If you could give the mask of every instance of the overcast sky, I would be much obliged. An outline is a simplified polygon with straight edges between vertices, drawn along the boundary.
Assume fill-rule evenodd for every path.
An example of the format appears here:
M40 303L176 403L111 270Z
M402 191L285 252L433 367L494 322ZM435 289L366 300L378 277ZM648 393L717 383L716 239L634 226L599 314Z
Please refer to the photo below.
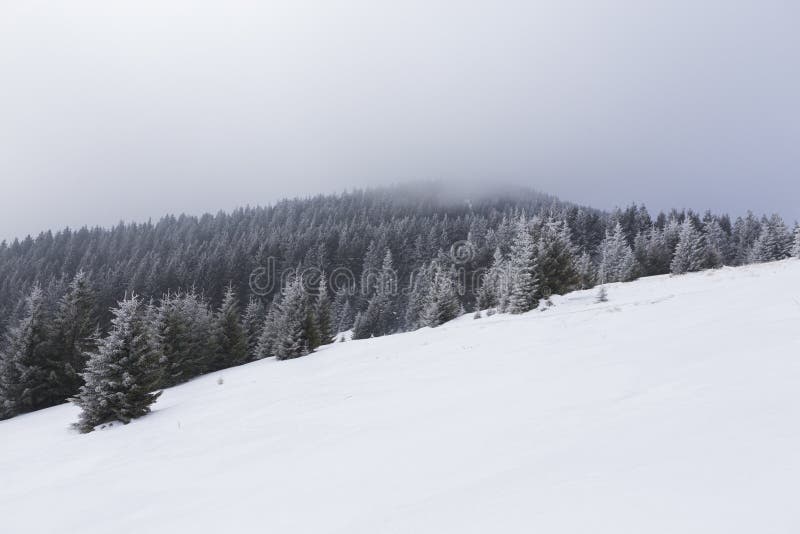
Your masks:
M602 209L637 201L658 209L672 206L731 211L779 211L790 221L800 217L800 4L794 0L713 0L391 1L288 0L284 1L72 1L3 0L0 4L0 240L44 229L155 218L167 213L216 211L246 204L263 204L287 195L336 191L347 187L431 179L521 183Z

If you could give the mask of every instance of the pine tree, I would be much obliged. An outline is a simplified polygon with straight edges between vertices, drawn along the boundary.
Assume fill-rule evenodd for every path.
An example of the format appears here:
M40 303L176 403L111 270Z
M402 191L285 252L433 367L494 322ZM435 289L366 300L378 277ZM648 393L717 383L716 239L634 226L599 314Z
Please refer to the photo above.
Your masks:
M509 294L508 283L508 267L499 247L497 247L494 253L492 263L482 280L477 299L477 304L478 310L499 307L501 306L501 300Z
M580 283L579 273L576 268L577 252L571 238L569 226L563 221L550 219L543 225L537 245L537 259L539 278L539 284L543 290L549 294L564 294L576 288Z
M750 257L750 262L765 262L781 260L790 257L792 252L793 238L791 233L788 229L783 220L779 215L775 214L769 220L762 221L762 229L761 233L756 240L751 250Z
M242 364L247 360L248 354L247 336L243 327L239 310L238 300L232 286L229 286L225 294L221 306L214 317L214 328L216 344L216 357L211 367L214 370Z
M603 303L608 301L608 294L605 286L601 285L598 291L596 298L596 303Z
M687 217L682 224L680 236L671 265L671 272L674 274L681 274L700 270L703 268L706 252L704 240L703 236L694 226L691 219Z
M83 376L85 383L72 401L82 409L77 426L82 432L89 432L97 426L108 422L119 421L125 424L150 412L150 407L161 394L155 391L161 383L160 353L154 347L144 316L144 310L138 297L133 296L120 302L113 312L110 332L101 341L96 351L91 353Z
M316 320L316 325L321 344L327 344L331 342L334 334L332 323L332 314L331 303L328 295L327 284L327 280L323 272L320 280L314 305L314 312Z
M796 258L800 258L800 224L795 226L794 235L794 239L792 255Z
M353 328L354 320L354 315L347 289L339 289L336 293L334 305L335 311L335 323L334 325L335 333L345 332Z
M524 218L520 218L517 227L517 232L512 244L509 265L511 281L507 309L511 313L523 313L535 308L538 304L538 298L539 288L537 274L538 267L537 262L537 250L532 236Z
M262 334L265 318L264 305L260 299L251 296L245 311L243 318L243 328L247 341L247 356L249 360L253 360L258 359L257 354L257 349L261 332Z
M619 282L623 282L631 280L634 276L635 262L632 250L628 243L621 225L618 221L614 227L613 232L606 232L605 238L601 244L601 257L599 271L600 283Z
M275 356L274 350L279 333L280 322L279 319L281 294L278 294L272 304L263 323L256 347L254 357L257 360Z
M366 309L361 315L353 333L354 340L390 334L396 325L395 303L397 282L391 252L387 249L381 269L374 286L374 292L368 301Z
M52 405L58 402L54 389L54 383L58 377L57 363L51 355L52 347L50 343L49 317L42 289L35 285L26 298L24 305L24 316L15 327L11 328L7 333L3 351L0 355L0 418L5 418Z
M273 342L272 352L279 361L303 356L311 352L307 321L308 317L308 311L306 305L306 298L301 277L297 275L289 282L280 301L277 305L276 321L275 330L277 335Z
M409 331L426 326L425 313L425 308L432 291L432 268L430 264L426 264L415 271L412 275L410 283L410 291L406 302L404 324L405 329Z
M453 268L448 268L439 261L435 261L431 268L432 275L430 291L423 312L423 317L425 326L435 327L458 317L461 311L457 293L456 274Z
M715 219L711 219L705 223L706 249L706 258L704 262L705 266L709 268L718 268L725 264L726 259L730 256L729 247L729 239L719 222Z
M81 375L85 367L87 354L96 348L98 324L95 293L90 283L88 275L83 271L79 271L60 300L54 319L55 338L54 345L54 356L58 363L57 383L53 385L58 397L63 400L76 394L83 382Z
M181 383L210 370L216 355L216 341L213 325L213 315L202 298L193 290L187 293L167 295L163 298L160 306L158 323L160 328L159 335L167 369L164 376L165 385L169 386Z
M588 289L595 286L596 281L596 269L588 253L584 252L576 259L575 267L578 277L578 287L581 289Z

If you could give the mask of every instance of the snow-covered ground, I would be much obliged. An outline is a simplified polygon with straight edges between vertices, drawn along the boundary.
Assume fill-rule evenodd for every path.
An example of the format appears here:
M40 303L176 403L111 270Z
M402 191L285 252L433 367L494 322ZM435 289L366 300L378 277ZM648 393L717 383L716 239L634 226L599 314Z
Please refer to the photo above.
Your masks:
M470 315L436 329L329 346L308 357L287 362L263 361L209 375L164 392L151 415L127 425L79 436L68 428L78 411L68 404L0 423L0 531L10 534L49 533L416 533L798 533L800 522L800 261L793 261L608 285L609 303L595 304L595 290L556 297L553 309L473 320Z

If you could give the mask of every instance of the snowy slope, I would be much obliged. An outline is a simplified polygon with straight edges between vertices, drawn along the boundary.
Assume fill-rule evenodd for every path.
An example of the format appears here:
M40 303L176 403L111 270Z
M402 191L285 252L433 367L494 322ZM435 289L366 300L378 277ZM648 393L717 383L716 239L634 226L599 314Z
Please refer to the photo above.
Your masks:
M594 304L594 290L556 297L556 307L522 316L496 316L475 321L467 316L437 329L330 346L309 357L287 362L263 361L203 377L163 393L152 415L131 424L80 436L67 429L78 413L68 404L0 423L0 531L7 533L216 533L221 532L326 533L486 533L490 532L605 533L798 533L800 524L800 260L609 285L609 303Z

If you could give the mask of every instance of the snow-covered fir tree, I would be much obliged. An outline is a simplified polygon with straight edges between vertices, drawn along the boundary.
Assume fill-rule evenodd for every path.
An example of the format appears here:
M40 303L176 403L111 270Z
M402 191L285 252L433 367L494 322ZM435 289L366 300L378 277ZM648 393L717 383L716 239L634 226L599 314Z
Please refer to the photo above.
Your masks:
M596 270L591 258L591 257L587 252L583 252L578 257L575 263L575 268L577 273L578 285L578 289L587 289L595 286L597 276Z
M704 221L704 225L706 248L706 258L704 262L705 266L709 268L718 268L725 264L730 254L729 247L729 237L723 229L719 221L706 216L708 220Z
M607 232L605 238L600 246L601 259L598 274L600 283L619 282L629 281L633 278L635 266L633 252L627 241L621 224L617 221L612 232Z
M739 265L743 265L749 263L752 257L752 250L762 230L761 222L758 219L752 212L748 211L747 215L743 218L739 217L734 224L732 240L735 246L734 264Z
M216 354L210 368L216 370L244 363L248 358L248 342L247 335L243 327L239 307L239 302L233 289L230 285L223 299L222 304L214 316L212 327L215 341Z
M460 315L461 310L458 298L458 289L455 270L452 266L446 266L443 261L434 261L431 267L431 279L430 290L424 306L423 314L424 326L435 327L456 318Z
M264 305L261 299L251 296L247 305L242 319L244 332L247 342L247 356L249 360L253 360L258 359L257 354L257 349L260 336L263 331L264 322L266 314Z
M762 229L751 250L750 257L750 262L760 263L781 260L790 257L792 251L793 241L793 237L783 220L779 215L775 214L763 221L761 227Z
M516 235L511 247L509 263L510 279L510 290L505 311L512 313L523 313L535 308L538 304L539 296L539 289L537 257L537 248L525 218L521 217L518 222Z
M477 297L477 309L489 309L504 306L504 301L501 305L501 300L507 300L507 296L510 292L508 288L509 276L507 263L503 256L499 247L495 248L491 265L482 278Z
M183 293L165 295L160 303L158 324L160 328L161 347L166 361L165 384L169 386L181 383L211 369L217 353L213 325L213 315L206 302L195 290Z
M334 327L335 333L345 332L351 329L355 318L353 309L351 303L351 299L348 290L345 288L339 288L336 292L334 303L335 316Z
M397 283L392 253L387 249L382 264L381 269L374 284L373 295L369 298L366 309L359 316L354 325L353 332L354 339L361 339L388 334L392 332L396 314L395 307L396 303Z
M800 224L795 226L794 235L794 240L793 245L792 256L796 258L800 258Z
M580 279L577 267L578 257L576 247L573 245L569 227L566 221L550 218L542 225L537 245L537 258L539 285L549 294L564 294L578 287L580 283Z
M327 279L323 271L318 287L314 305L314 312L316 319L316 325L321 344L327 344L331 342L334 335L333 319L331 302L328 294Z
M678 244L675 251L671 265L671 270L672 274L681 274L700 270L703 268L706 257L706 249L703 235L696 229L691 219L686 217L681 227L681 231Z
M57 382L54 386L58 398L62 400L76 394L83 381L81 375L85 367L87 354L96 347L99 324L96 309L96 296L87 273L79 271L69 285L66 292L59 301L54 318L55 339L53 349L59 371L55 376Z
M605 286L601 285L597 293L597 295L595 301L597 303L603 303L608 301L608 294Z
M53 382L58 376L58 363L52 356L51 334L49 330L50 318L47 310L43 290L38 286L34 286L24 301L24 317L8 331L0 358L0 418L5 418L52 405L57 403L58 385Z
M161 355L152 341L144 317L144 310L139 297L133 296L122 301L113 311L113 317L108 335L100 341L97 350L90 354L83 376L85 383L72 401L82 409L77 426L83 432L88 432L102 424L115 421L125 423L147 414L160 393L156 391L161 385Z
M257 360L275 356L274 350L279 333L280 321L280 304L283 296L279 294L275 298L262 324L262 329L259 335L255 351L254 358Z
M291 359L306 355L312 351L311 342L309 338L307 300L301 276L296 274L288 283L279 302L276 306L275 321L274 327L275 337L271 344L271 353L279 360Z

